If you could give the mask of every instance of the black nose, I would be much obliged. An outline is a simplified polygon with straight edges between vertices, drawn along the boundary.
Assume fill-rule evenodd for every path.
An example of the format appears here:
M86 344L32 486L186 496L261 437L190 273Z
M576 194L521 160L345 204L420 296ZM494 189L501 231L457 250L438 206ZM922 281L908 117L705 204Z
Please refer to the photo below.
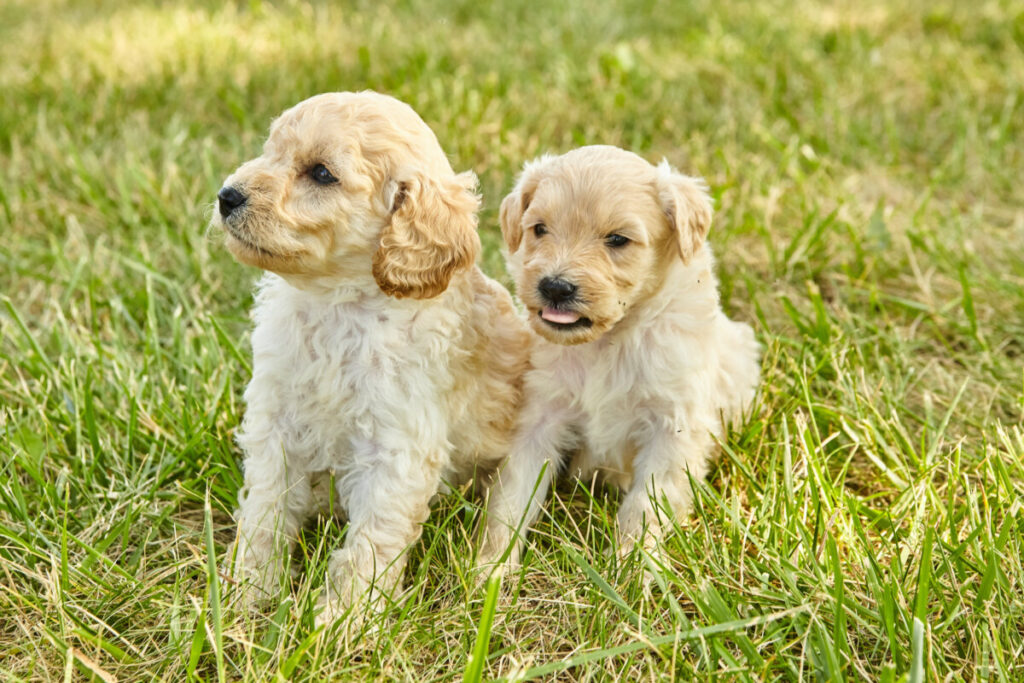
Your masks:
M219 206L219 211L222 217L226 218L237 208L246 202L247 197L235 188L228 186L223 188L218 192Z
M543 298L554 305L571 299L577 291L577 287L573 284L560 278L544 277L538 284L538 289Z

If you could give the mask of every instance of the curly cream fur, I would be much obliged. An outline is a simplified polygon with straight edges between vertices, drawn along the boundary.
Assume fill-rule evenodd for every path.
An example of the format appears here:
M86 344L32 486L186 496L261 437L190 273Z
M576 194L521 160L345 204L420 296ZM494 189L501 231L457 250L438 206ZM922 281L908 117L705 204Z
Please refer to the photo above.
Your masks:
M432 499L446 483L459 484L494 465L507 451L520 396L529 338L507 292L473 265L480 246L475 232L477 201L473 174L455 175L432 132L406 104L382 95L367 92L318 95L292 108L275 121L261 156L243 165L224 182L246 196L245 203L215 223L227 234L227 246L240 261L268 270L260 283L253 312L253 376L245 392L247 410L237 439L245 454L234 571L244 597L274 594L300 525L319 510L336 509L348 518L344 546L332 554L320 622L331 622L358 598L399 586L407 547L418 539ZM318 184L310 173L321 163L338 181Z
M502 231L509 248L508 261L536 338L524 384L524 403L512 449L490 492L484 536L478 562L491 566L508 551L505 569L518 563L522 537L535 520L554 476L560 469L587 480L596 474L625 491L617 518L620 543L625 550L643 537L651 547L662 536L661 502L666 502L671 516L684 516L692 504L691 480L703 480L724 421L740 415L753 397L759 378L759 347L750 326L731 321L721 312L711 250L704 243L712 214L704 182L678 174L665 163L656 168L633 154L611 147L585 147L560 157L543 157L526 165L515 189L501 204ZM544 277L558 277L577 286L577 296L561 308L580 316L587 325L558 326L541 316L547 304L537 285ZM609 245L610 234L629 238L624 246Z

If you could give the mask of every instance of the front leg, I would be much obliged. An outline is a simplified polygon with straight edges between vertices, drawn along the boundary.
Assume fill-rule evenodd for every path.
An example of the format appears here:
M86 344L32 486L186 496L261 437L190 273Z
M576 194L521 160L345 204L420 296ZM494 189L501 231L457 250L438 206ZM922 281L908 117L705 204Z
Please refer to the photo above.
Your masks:
M307 473L291 467L280 440L271 436L258 441L249 440L243 435L241 440L246 450L244 465L244 485L240 498L234 560L230 567L231 574L238 586L238 600L245 605L270 597L276 593L284 566L301 526L308 514L311 502L310 484Z
M692 505L693 495L690 479L701 481L706 475L714 442L709 429L679 428L673 423L662 420L639 450L634 461L634 477L623 499L617 518L620 553L628 553L636 543L642 541L646 549L653 550L663 536L663 513L660 506L665 501L673 517L678 520L688 513Z
M384 607L380 597L399 586L407 558L406 550L421 536L423 522L427 519L431 499L439 489L442 466L446 459L445 447L440 443L427 448L410 438L403 448L389 448L370 442L352 442L358 469L345 475L337 480L339 502L347 509L349 524L343 547L333 553L329 561L325 589L316 621L317 625L330 625L359 601L366 601L370 607L378 610ZM360 623L362 615L354 610L350 616L350 627Z
M497 473L488 495L488 500L477 564L481 568L492 568L501 573L512 571L518 566L525 537L530 526L536 521L560 463L561 453L571 447L568 412L542 401L528 398L517 429L509 455ZM503 564L498 565L507 550L508 556Z

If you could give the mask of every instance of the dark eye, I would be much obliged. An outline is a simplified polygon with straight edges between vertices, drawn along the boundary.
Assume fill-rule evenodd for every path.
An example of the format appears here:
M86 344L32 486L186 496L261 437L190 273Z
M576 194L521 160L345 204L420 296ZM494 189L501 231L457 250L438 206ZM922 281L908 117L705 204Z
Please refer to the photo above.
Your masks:
M538 238L548 233L547 228L543 223L539 223L534 225L532 229L535 236Z
M329 185L337 182L337 178L322 164L316 164L310 171L310 175L315 182L322 185Z
M611 248L619 248L624 246L631 241L627 238L618 234L610 234L605 239L605 244Z

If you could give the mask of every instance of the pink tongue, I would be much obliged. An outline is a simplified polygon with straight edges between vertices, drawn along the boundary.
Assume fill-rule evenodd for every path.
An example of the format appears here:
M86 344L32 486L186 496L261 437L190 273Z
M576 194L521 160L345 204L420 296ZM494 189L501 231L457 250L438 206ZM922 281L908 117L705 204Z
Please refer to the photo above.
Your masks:
M569 324L577 322L581 316L574 312L558 310L546 307L542 310L541 317L545 320L559 324Z

